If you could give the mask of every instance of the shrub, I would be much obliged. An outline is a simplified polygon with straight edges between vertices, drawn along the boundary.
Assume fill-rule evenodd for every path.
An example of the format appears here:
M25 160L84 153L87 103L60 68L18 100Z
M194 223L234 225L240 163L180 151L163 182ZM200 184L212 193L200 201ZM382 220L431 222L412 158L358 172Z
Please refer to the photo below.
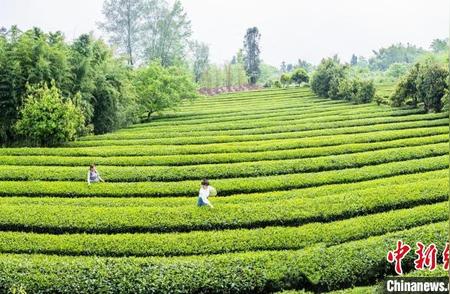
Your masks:
M273 87L276 88L281 88L282 86L280 81L277 80L273 82Z
M338 80L345 77L345 67L340 64L337 60L330 58L326 59L323 59L314 73L312 77L311 88L317 96L328 97L334 97L329 94L334 95L335 91L335 85Z
M423 103L426 112L433 110L437 112L441 111L445 102L445 97L447 89L447 81L449 77L448 70L436 63L430 60L428 60L422 63L416 63L411 69L398 83L390 98L393 106L410 105L417 108L418 103Z
M292 81L299 85L303 83L307 83L309 82L309 78L308 74L305 69L301 68L296 68L298 69L295 69L291 76Z
M283 87L287 87L291 84L292 78L290 74L289 73L285 73L281 75L280 80L280 81L283 86Z
M355 218L335 221L327 223L310 223L295 227L272 227L228 230L220 231L194 231L187 233L167 233L163 234L141 233L134 233L132 239L128 233L110 234L61 234L57 235L15 232L0 232L0 248L1 252L20 253L35 253L69 255L128 256L167 256L216 254L247 251L272 250L286 250L301 249L319 243L325 243L328 247L357 239L361 239L436 222L442 222L449 218L445 201L435 204L418 206L410 208L360 216ZM291 216L280 215L280 224L290 223L295 217L293 210ZM374 190L347 193L350 197L354 194L371 197L367 192ZM435 185L437 181L431 181L427 184ZM273 202L274 206L278 207L280 202ZM394 190L400 186L388 186ZM292 238L292 236L303 236L300 238ZM254 221L254 225L259 226L258 222ZM334 196L342 198L342 194Z
M133 257L123 258L57 256L49 255L21 255L5 254L0 257L0 292L5 292L12 287L20 287L31 293L49 292L54 293L92 293L102 291L112 293L127 291L134 293L171 293L175 292L198 293L267 293L289 288L314 289L318 293L369 283L392 273L392 266L386 260L386 254L399 238L405 241L409 245L421 240L424 244L436 243L440 253L448 237L448 221L428 225L328 247L322 244L299 250L270 251L235 253L189 257L153 257L137 258ZM405 271L410 271L413 265L414 253L410 252L404 259ZM200 278L207 275L208 279Z
M375 88L373 82L364 80L356 79L345 79L340 82L338 89L338 97L345 100L350 101L356 104L370 103L373 99L375 95Z
M75 139L77 134L77 130L82 129L84 125L84 118L80 110L73 105L70 99L64 100L58 88L57 88L53 81L50 89L45 83L41 86L32 88L30 87L27 99L20 113L20 117L15 126L17 133L24 136L27 140L35 145L47 146L56 145Z
M421 66L416 79L416 86L418 99L424 103L424 107L426 112L430 110L434 110L436 112L441 112L443 105L443 97L445 96L447 88L447 81L449 74L447 69L435 63L427 62Z

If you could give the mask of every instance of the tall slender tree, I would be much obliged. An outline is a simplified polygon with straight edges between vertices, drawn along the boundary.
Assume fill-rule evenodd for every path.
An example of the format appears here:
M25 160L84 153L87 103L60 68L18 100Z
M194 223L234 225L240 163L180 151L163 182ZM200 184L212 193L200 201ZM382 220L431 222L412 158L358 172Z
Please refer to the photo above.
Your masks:
M171 8L165 0L156 0L152 15L146 16L144 34L142 37L145 42L145 56L147 61L159 60L163 66L168 66L173 65L180 61L185 57L188 47L190 38L192 34L191 23L186 14L180 1L176 0Z
M257 81L261 73L260 68L260 56L259 58L260 53L259 44L261 35L257 27L253 27L248 29L244 39L244 64L246 72L249 78L250 84L256 84Z
M209 65L209 48L206 44L195 41L191 44L193 56L193 69L195 81L197 83L201 80L202 76L206 71Z
M134 65L139 58L142 50L141 34L144 28L144 17L152 5L151 0L106 0L103 5L103 13L106 21L99 23L99 27L109 35L109 39L111 43L116 45L120 51L126 54L129 65Z

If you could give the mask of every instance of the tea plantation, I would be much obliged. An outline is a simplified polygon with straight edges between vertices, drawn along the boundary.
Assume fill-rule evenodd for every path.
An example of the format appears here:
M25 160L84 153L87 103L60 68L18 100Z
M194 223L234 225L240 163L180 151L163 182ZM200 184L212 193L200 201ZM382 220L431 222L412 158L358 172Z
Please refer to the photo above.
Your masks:
M400 239L413 246L416 241L437 244L441 253L448 236L448 182L449 122L447 113L424 114L420 109L393 108L372 104L358 105L315 97L308 88L259 91L200 98L149 122L104 135L87 137L59 148L0 148L0 292L15 291L59 293L119 292L124 293L265 293L291 290L321 292L349 290L371 291L383 277L394 274L393 266L386 261L386 255ZM211 199L214 209L196 207L201 178L208 178L220 195ZM87 185L86 176L90 163L95 163L106 183ZM404 271L412 272L414 256L412 251L404 261Z

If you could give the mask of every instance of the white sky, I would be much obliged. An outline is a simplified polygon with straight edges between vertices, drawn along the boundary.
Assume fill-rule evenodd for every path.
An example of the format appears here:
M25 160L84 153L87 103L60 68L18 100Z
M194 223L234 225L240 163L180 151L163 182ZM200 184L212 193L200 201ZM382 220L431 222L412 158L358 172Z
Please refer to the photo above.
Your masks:
M447 37L449 33L450 8L448 0L181 0L191 20L195 38L210 45L211 49L211 59L215 62L228 61L241 45L247 27L257 26L262 34L261 43L262 58L266 62L278 67L282 60L293 62L301 58L317 64L322 57L338 54L344 60L348 60L352 53L366 56L370 55L372 50L398 42L409 42L427 48L432 39ZM97 36L101 35L95 24L102 19L102 0L0 0L0 26L10 26L15 23L23 30L36 25L47 31L62 30L67 38L71 39L82 33L94 31Z

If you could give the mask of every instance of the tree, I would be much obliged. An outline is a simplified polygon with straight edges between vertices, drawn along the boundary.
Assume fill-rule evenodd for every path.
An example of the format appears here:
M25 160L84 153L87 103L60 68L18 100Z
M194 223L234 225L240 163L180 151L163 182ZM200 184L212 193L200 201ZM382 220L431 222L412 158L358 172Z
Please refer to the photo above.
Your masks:
M446 39L434 39L431 44L430 47L430 48L434 53L438 53L444 51L448 51L449 47L448 42L448 38Z
M447 69L432 60L427 60L421 63L416 63L404 77L399 82L390 98L392 102L393 106L400 106L406 104L410 104L416 108L420 102L422 102L426 112L433 110L437 112L441 111L443 107L445 97L447 93L447 83L449 77L449 73Z
M419 56L426 52L424 50L408 43L406 46L400 43L389 46L386 48L382 48L377 51L374 50L373 52L375 56L369 59L369 62L372 69L385 71L392 63L414 63Z
M411 66L410 64L402 63L394 63L390 65L386 72L387 75L396 79L406 74L408 70Z
M209 65L209 48L207 44L197 42L193 42L192 47L193 55L194 59L193 64L193 68L195 81L196 83L200 82L201 78L203 74L207 69Z
M357 65L358 63L358 57L354 54L353 53L350 61L350 65L353 66Z
M260 68L261 72L259 80L260 83L264 84L268 82L273 82L274 79L279 79L281 72L275 67L265 63L261 63Z
M313 74L311 84L311 88L318 96L327 97L334 97L336 94L339 80L345 77L345 68L338 62L337 58L331 58L323 59Z
M145 42L145 49L144 54L147 61L154 61L158 60L165 67L181 63L186 54L189 43L189 38L192 36L191 23L186 14L180 1L176 0L171 8L166 1L160 0L155 0L153 7L153 14L146 16L146 20L144 33L142 37Z
M175 1L171 7L166 0L108 0L104 3L103 12L105 18L105 22L99 24L100 28L109 34L110 43L116 45L121 52L125 53L129 64L133 65L138 61L145 63L157 60L164 66L170 66L181 61L186 54L188 48L191 31L190 23L180 1Z
M298 85L300 85L302 83L306 83L309 81L309 77L305 69L301 68L297 68L292 74L291 79Z
M244 62L246 73L249 78L250 84L255 84L260 76L260 56L259 58L260 53L259 44L261 35L256 27L248 29L244 39Z
M134 65L139 58L142 52L142 34L145 25L144 18L148 12L151 5L150 1L142 0L106 0L103 4L103 13L105 17L105 21L99 24L100 28L110 35L109 39L111 43L116 45L120 51L127 55L128 64Z
M64 99L56 86L54 81L52 81L51 89L47 87L46 83L39 87L29 87L29 93L23 108L20 112L20 119L16 122L15 127L18 134L22 135L30 142L34 145L43 146L50 146L60 144L75 139L78 130L84 126L84 119L81 111L74 106L70 99Z
M23 105L27 90L27 83L31 85L44 82L50 83L53 79L57 85L67 94L67 86L70 82L68 55L68 49L60 32L52 34L46 34L38 28L34 28L25 32L21 32L17 27L13 26L10 30L5 31L0 37L0 111L2 115L0 117L0 138L3 144L15 140L15 132L12 127L18 119L19 111Z
M285 61L282 61L280 68L281 73L286 73L287 71L287 66Z
M291 72L294 68L294 66L290 63L286 65L286 70L287 72Z
M420 68L417 75L416 82L417 96L423 101L425 110L427 113L429 110L433 110L436 112L441 112L443 105L443 97L445 96L447 87L447 81L449 74L447 69L435 63L431 62L425 62Z
M136 91L140 101L139 104L143 113L147 114L147 120L149 120L152 114L168 108L173 108L178 105L181 101L188 99L192 99L197 96L196 89L189 76L184 70L176 67L170 67L166 68L155 62L138 70L136 74L135 83Z
M290 84L292 80L291 77L292 76L288 73L283 73L280 78L280 81L283 86L284 87L288 87Z
M310 63L304 60L300 59L299 58L296 66L296 68L302 68L306 70L307 72L311 72L313 69L313 65Z

